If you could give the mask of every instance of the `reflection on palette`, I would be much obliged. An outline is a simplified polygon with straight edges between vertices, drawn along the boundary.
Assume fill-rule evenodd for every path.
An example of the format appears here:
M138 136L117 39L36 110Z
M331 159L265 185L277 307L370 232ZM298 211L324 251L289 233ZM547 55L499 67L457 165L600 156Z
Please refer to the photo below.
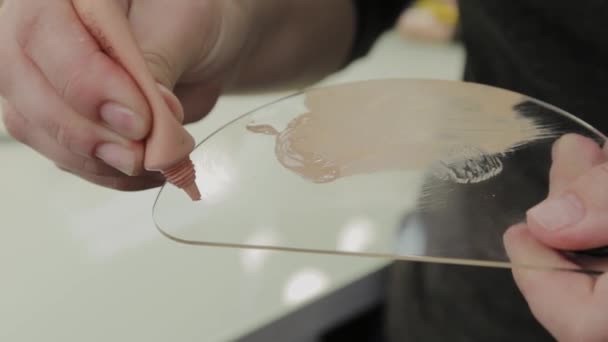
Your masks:
M192 154L203 199L193 203L172 186L162 188L155 205L154 218L161 232L173 240L193 244L342 254L498 267L513 267L506 255L502 240L504 230L525 218L525 211L546 197L551 147L554 141L566 133L578 133L603 144L605 137L587 124L552 106L516 93L478 84L450 81L389 79L356 82L309 89L259 108L226 125L202 142ZM273 240L257 244L254 238L262 232L272 232ZM526 267L556 267L531 259Z

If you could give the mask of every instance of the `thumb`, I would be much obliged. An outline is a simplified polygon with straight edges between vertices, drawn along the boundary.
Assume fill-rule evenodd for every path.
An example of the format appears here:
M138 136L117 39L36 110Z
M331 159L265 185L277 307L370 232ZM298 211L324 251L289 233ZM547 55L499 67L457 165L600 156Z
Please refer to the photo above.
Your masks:
M577 134L566 134L561 137L553 144L552 153L552 163L550 171L550 179L549 197L553 197L562 192L568 186L578 178L594 166L602 163L606 159L599 145L591 139Z
M202 12L213 12L211 4L206 7L200 4L213 3L209 1L201 1L195 8L192 2L175 2L168 6L166 0L147 0L145 1L132 1L128 9L130 22L133 33L151 74L161 86L163 96L180 121L186 123L200 119L214 106L219 94L219 85L211 80L212 75L199 74L195 78L190 71L195 68L200 68L201 60L208 55L210 48L213 44L219 20L209 20L210 16L204 16Z
M184 6L178 2L169 4L164 0L148 0L144 1L129 1L128 16L132 32L151 72L157 81L169 89L173 89L180 77L194 61L200 45L195 43L202 37L197 37L188 31L194 30L190 27L192 19L182 10Z
M530 210L527 215L528 225L532 234L542 242L554 248L566 250L585 250L608 245L608 162L597 145L593 146L581 140L574 140L570 139L561 146L562 155L554 155L554 163L552 167L551 188L558 187L557 191L550 191L550 196L544 201ZM584 169L573 170L580 167ZM563 168L564 172L557 169Z

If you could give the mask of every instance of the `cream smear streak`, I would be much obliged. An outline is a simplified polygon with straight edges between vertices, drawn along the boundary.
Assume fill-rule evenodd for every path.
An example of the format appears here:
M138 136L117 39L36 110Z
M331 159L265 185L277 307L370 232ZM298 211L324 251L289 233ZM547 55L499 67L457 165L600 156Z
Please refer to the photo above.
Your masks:
M527 99L518 94L477 84L447 81L396 80L365 81L311 89L306 92L305 105L308 111L297 116L281 131L267 124L248 125L247 129L253 133L275 136L275 152L277 160L286 168L313 182L323 183L350 176L392 170L430 169L437 177L459 183L472 183L484 181L500 173L503 167L500 157L526 143L552 135L549 127L542 127L529 118L523 117L515 111L514 106Z

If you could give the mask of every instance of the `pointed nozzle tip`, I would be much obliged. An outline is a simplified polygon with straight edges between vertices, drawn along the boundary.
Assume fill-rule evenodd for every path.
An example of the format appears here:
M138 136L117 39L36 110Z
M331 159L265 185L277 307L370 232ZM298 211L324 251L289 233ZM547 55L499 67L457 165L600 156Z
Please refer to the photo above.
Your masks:
M201 200L201 195L199 190L195 182L194 182L189 185L185 187L184 186L184 190L193 201L197 201Z

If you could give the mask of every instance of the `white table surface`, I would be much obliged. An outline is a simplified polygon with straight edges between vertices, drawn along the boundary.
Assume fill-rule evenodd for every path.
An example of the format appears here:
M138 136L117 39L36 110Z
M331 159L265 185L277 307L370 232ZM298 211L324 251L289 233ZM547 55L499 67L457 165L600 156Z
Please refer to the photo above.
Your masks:
M181 245L163 238L156 230L151 217L151 209L157 190L132 193L115 192L92 185L59 171L49 162L25 147L15 143L0 143L0 218L1 222L0 253L0 341L148 341L230 341L266 325L316 299L367 275L386 265L388 260L198 247ZM387 77L460 78L463 51L458 47L430 45L406 42L389 33L369 56L326 82ZM225 122L284 94L270 94L262 96L225 97L205 120L188 128L200 140Z

